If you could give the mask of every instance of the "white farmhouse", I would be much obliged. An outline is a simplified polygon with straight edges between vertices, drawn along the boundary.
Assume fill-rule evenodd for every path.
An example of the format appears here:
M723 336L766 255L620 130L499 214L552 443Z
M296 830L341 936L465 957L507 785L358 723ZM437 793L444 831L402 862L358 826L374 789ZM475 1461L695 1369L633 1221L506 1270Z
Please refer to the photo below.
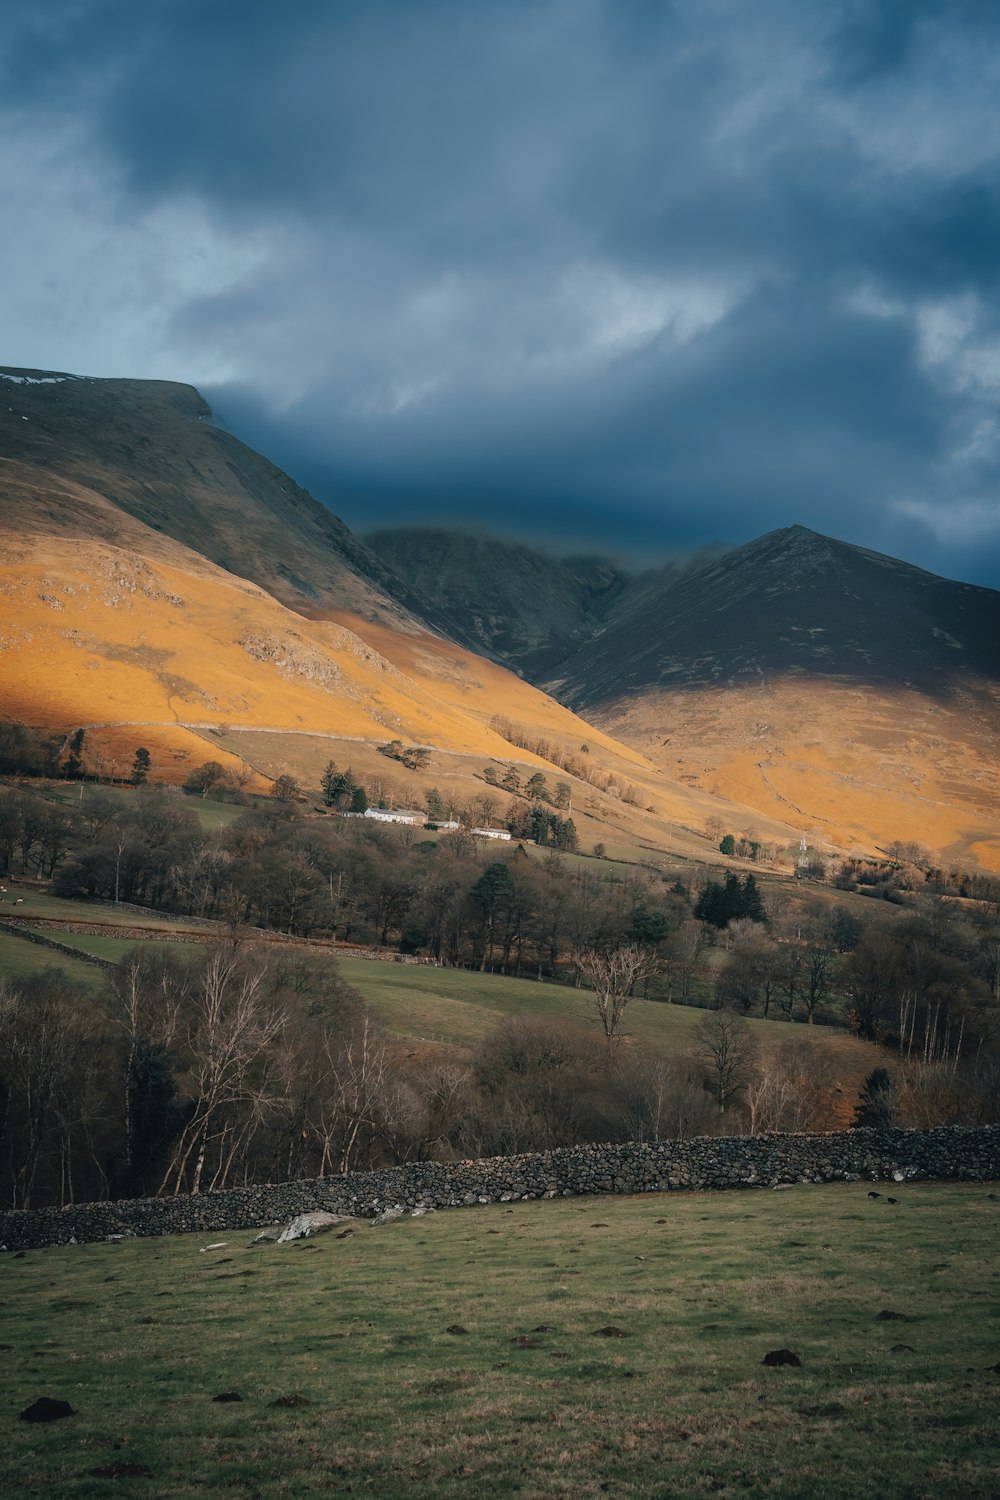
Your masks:
M412 826L424 826L427 820L425 812L414 810L393 810L369 807L363 815L369 819L380 821L404 824Z

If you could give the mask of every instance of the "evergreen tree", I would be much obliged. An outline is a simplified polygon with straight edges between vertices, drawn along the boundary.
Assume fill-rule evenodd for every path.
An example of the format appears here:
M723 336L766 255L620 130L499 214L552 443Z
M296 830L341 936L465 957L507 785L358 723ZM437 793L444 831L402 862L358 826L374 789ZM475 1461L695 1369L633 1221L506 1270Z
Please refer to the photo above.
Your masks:
M767 923L767 917L757 883L752 875L747 875L742 882L734 872L728 872L723 885L710 881L696 903L693 914L699 920L723 929L733 920L745 917L760 923Z
M756 880L752 874L747 874L743 880L741 890L742 910L739 914L764 925L769 921Z
M503 861L496 861L487 867L483 874L470 891L471 900L481 909L483 923L480 971L484 971L488 960L492 956L496 923L510 907L515 896L513 883L508 866Z
M892 1128L897 1122L898 1105L896 1088L892 1078L886 1069L877 1066L866 1078L859 1097L859 1103L855 1110L855 1117L852 1123L853 1128L872 1128L882 1130Z
M548 845L549 829L549 819L544 810L537 806L532 809L530 820L530 836L540 846Z
M351 812L364 814L368 810L369 804L369 800L365 790L361 787L356 787L352 793L351 804Z
M626 932L630 942L651 946L660 942L668 935L670 928L669 920L665 913L647 907L641 902L633 909Z
M571 818L560 821L557 817L554 833L554 840L556 847L565 852L576 852L579 847L579 839L576 827Z
M334 762L330 760L324 769L321 778L321 786L323 802L327 806L335 806L340 774Z
M134 785L142 785L146 783L151 766L151 759L150 752L144 747L140 747L135 751L131 778Z
M332 759L324 769L321 780L322 795L325 806L342 808L348 804L358 786L350 767L342 771L337 768Z
M719 846L720 850L724 855L731 856L735 855L735 842L733 834L726 834L721 841Z
M426 806L429 819L433 822L439 822L446 819L447 811L443 798L437 788L432 787L426 794Z
M78 728L70 740L69 751L64 767L64 773L67 778L76 778L81 775L82 767L82 756L85 734L84 728Z

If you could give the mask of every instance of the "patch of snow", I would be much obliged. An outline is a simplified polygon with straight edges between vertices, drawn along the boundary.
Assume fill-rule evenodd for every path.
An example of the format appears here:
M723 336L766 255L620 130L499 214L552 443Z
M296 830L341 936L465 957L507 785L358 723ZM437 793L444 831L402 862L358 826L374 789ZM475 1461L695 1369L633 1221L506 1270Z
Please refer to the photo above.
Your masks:
M41 377L23 376L0 372L0 377L15 384L26 385L36 385L61 383L76 377L66 376L47 376Z

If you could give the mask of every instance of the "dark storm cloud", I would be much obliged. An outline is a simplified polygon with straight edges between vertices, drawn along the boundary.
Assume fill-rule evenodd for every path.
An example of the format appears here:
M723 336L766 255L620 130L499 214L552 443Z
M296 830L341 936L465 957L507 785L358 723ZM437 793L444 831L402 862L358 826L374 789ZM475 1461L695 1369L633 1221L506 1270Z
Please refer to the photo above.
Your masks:
M87 294L101 323L100 357L111 361L119 328L122 373L172 375L201 382L228 424L317 490L353 525L452 516L518 531L635 551L749 535L794 521L980 581L998 581L1000 177L996 143L1000 9L958 0L673 0L445 0L318 3L71 0L9 8L0 75L15 140L39 141L30 178L76 160L100 215ZM102 245L118 246L102 273Z

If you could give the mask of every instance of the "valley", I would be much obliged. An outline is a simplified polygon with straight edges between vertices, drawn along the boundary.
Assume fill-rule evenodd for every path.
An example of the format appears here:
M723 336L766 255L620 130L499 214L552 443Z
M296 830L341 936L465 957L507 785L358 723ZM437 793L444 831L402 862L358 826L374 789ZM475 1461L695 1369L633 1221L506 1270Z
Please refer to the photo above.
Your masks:
M395 735L433 749L434 771L398 777L391 796L417 803L433 788L464 804L481 795L485 767L541 767L570 781L579 836L622 853L710 857L716 820L791 859L802 832L822 852L874 853L896 841L917 842L950 867L1000 869L996 796L1000 703L997 594L954 584L795 527L739 549L713 548L632 577L607 558L552 559L529 548L437 532L378 532L368 547L278 469L218 428L197 393L187 387L8 370L0 406L0 600L0 684L6 718L65 735L86 728L90 774L115 779L140 737L150 745L159 781L179 783L208 758L257 791L282 774L314 786L327 759L344 757L378 781L378 746Z

